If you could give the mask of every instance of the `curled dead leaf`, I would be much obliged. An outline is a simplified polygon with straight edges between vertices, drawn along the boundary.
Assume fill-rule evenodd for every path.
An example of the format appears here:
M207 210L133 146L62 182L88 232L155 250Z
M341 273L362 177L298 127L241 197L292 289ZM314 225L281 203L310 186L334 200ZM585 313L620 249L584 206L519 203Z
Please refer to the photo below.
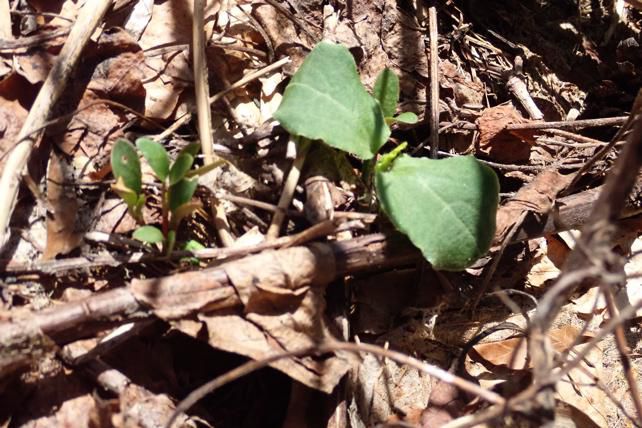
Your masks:
M479 151L494 160L501 162L507 162L511 163L529 160L531 147L534 143L533 131L524 130L518 131L508 131L504 128L510 124L527 123L531 121L525 119L512 105L508 104L494 107L484 110L476 122L480 133L479 144Z

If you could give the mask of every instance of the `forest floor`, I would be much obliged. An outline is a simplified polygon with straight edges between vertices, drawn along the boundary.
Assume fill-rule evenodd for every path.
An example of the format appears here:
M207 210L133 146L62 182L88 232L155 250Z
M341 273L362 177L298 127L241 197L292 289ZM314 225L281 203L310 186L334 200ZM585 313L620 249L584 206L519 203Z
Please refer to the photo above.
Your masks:
M0 196L0 360L0 427L164 427L170 422L185 427L384 427L540 426L554 418L556 427L642 427L642 188L638 175L642 154L642 4L637 0L416 1L230 0L0 0ZM370 92L386 67L399 78L399 112L414 112L419 121L393 122L381 154L408 142L405 152L417 158L474 156L498 175L500 197L491 249L466 269L438 272L392 224L373 194L373 162L340 153L318 141L299 145L273 117L291 77L322 39L345 46L354 59L362 85ZM114 162L132 160L125 155L111 156L117 141L143 138L161 143L174 166L190 159L177 182L195 184L175 207L153 159L141 157L137 208L124 203L133 187ZM448 225L458 220L456 211L444 228L446 240L457 241ZM326 112L309 100L322 128Z

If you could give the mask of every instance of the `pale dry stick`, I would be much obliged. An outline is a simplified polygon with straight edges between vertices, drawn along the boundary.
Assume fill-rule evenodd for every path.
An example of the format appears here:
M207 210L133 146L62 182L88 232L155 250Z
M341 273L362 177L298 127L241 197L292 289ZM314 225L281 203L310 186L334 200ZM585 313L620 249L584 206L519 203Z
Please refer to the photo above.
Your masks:
M205 166L223 162L213 152L214 143L212 130L211 111L209 101L209 91L207 65L205 58L205 41L204 18L205 0L195 0L193 14L193 50L194 74L199 138L201 143ZM223 246L228 247L234 244L234 239L223 206L216 198L212 197L211 203L214 225Z
M250 206L271 212L276 212L280 210L276 205L240 196L222 193L217 196L221 199L230 201L237 204ZM362 220L366 222L373 222L377 218L377 214L356 212L338 211L334 211L334 217L337 219L343 219ZM300 217L304 216L304 214L300 212L292 210L286 210L285 214L289 216Z
M642 404L640 392L636 376L629 357L630 350L627 344L623 325L620 323L615 328L614 337L617 348L620 355L621 363L628 384L631 397L637 412L638 416L642 422ZM617 318L619 313L611 287L605 286L603 291L607 304L607 308L610 318Z
M278 210L274 214L266 235L267 241L276 239L279 235L282 224L285 217L285 211L291 203L293 195L301 174L301 171L311 144L309 140L302 138L297 142L295 142L296 148L296 157L288 174L279 200L277 206Z
M400 364L406 365L434 377L447 384L456 386L462 390L479 397L491 403L502 405L506 403L505 399L496 393L481 387L436 366L424 362L400 352L365 343L356 343L333 341L299 350L278 353L260 360L250 361L208 382L191 392L185 399L176 406L175 412L166 424L166 428L171 428L176 416L185 412L209 393L229 383L264 367L277 360L324 354L337 351L347 351L358 355L363 352L390 359Z
M619 125L625 124L629 116L620 116L614 117L592 119L584 119L564 121L539 122L519 123L508 124L504 129L507 130L525 130L548 129L558 129L563 128L578 129L590 127L595 127Z
M7 40L12 40L13 38L11 29L12 29L10 9L9 0L0 0L0 38Z
M582 143L595 146L603 146L609 143L577 134L570 132L558 129L546 129L545 131L550 134L563 137L569 139Z
M59 100L67 84L85 46L112 4L112 0L88 0L80 11L76 22L70 32L69 36L39 92L17 138L20 142L15 146L8 157L0 179L0 193L5 201L0 208L0 249L7 242L10 234L9 229L9 222L16 203L20 180L24 171L32 149L40 135L25 137L47 120L53 107Z
M290 57L287 56L263 68L247 74L236 82L224 89L209 98L209 103L212 104L221 99L224 95L249 83L264 75L280 68L290 62ZM188 123L192 117L192 112L188 112L179 118L165 131L153 139L159 141L166 138L182 126Z
M438 158L439 142L439 78L438 55L438 28L436 6L431 6L428 11L429 13L429 45L430 53L429 57L430 61L430 111L429 120L431 148L431 156L434 160Z
M540 120L544 117L541 111L534 102L524 81L516 75L514 75L507 81L507 86L509 90L517 99L528 113L531 119L536 120Z

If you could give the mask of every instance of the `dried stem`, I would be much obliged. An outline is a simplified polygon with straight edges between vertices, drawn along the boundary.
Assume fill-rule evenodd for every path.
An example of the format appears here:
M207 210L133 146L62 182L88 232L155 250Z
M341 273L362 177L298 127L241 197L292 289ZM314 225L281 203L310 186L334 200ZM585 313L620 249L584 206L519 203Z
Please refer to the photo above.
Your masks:
M198 122L198 129L205 165L210 165L221 160L213 153L213 137L209 99L209 89L207 67L205 57L205 45L204 16L205 0L195 0L193 14L193 62ZM212 198L212 213L216 230L223 246L230 246L235 242L223 207L217 199Z

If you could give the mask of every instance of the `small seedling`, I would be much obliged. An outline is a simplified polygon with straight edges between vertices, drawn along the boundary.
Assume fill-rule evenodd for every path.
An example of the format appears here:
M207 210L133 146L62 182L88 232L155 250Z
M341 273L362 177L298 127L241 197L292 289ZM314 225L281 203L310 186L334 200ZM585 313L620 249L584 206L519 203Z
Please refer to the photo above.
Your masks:
M198 144L190 144L181 150L172 163L163 145L147 138L138 138L135 146L126 140L120 139L114 145L111 156L111 166L117 183L111 187L126 203L130 214L139 224L143 224L142 210L147 198L143 190L139 151L147 161L156 177L160 181L161 195L161 229L151 225L143 225L134 232L133 237L144 242L154 244L162 243L166 254L172 253L175 243L177 229L183 219L202 206L199 201L191 201L197 186L196 176L204 174L221 164L218 163L192 170L193 164L200 147Z
M375 188L381 207L397 228L409 237L436 270L463 270L488 251L495 231L495 217L499 199L499 183L494 171L470 156L436 160L401 155L404 144L382 157L375 168ZM325 41L318 44L307 57L286 88L281 105L275 113L275 117L287 131L294 135L324 142L330 146L350 153L364 160L373 159L390 135L389 125L394 122L415 123L418 118L412 113L402 113L395 116L399 95L399 81L395 74L386 68L378 77L371 96L361 84L353 57L345 47Z

